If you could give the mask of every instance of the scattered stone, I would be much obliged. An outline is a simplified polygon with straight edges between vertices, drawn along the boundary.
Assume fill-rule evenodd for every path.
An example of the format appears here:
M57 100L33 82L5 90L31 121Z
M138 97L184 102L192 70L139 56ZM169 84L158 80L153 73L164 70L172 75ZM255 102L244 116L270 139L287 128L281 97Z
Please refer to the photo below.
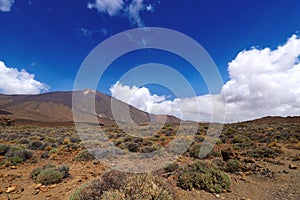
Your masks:
M38 184L33 188L36 189L40 189L42 185L40 182L39 184Z
M17 190L18 195L19 194L23 192L24 192L25 189L23 187Z
M17 167L15 166L11 166L10 169L17 169Z
M49 188L52 189L56 187L56 184L52 184L54 185L50 185Z
M31 194L35 195L39 194L40 190L33 190L35 191Z
M100 162L97 160L93 161L94 166L95 165L98 165Z
M289 164L289 169L297 169L297 166L292 164Z
M220 194L216 194L214 195L218 198L220 198Z
M6 193L10 193L15 191L16 189L16 187L9 187L8 189L7 187Z

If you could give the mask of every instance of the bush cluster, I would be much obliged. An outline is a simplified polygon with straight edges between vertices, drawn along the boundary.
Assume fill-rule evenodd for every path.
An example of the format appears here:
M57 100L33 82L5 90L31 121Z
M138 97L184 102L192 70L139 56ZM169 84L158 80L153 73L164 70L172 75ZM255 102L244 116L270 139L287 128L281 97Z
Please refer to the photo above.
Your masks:
M32 151L25 149L19 146L13 146L2 144L0 144L0 154L1 156L5 156L5 160L1 161L0 165L13 166L18 165L16 164L20 163L24 162L32 157L33 153Z
M52 164L48 164L41 167L36 168L32 171L31 176L31 178L37 182L42 184L44 185L48 185L55 184L60 182L65 178L69 177L69 166L65 165L63 165L56 167L56 166Z
M231 183L230 179L226 174L222 172L212 164L204 163L203 163L199 161L187 166L178 178L178 186L185 190L200 189L210 192L220 193L224 191L228 191L230 188Z
M160 177L149 174L139 174L135 175L118 171L112 170L102 175L100 178L93 181L91 183L85 184L74 193L70 198L70 200L99 200L97 199L106 200L141 200L139 199L147 200L151 200L155 199L160 200L169 200L173 199L171 191L166 183Z
M82 150L82 152L81 150L75 158L76 161L86 161L93 160L94 158L92 154L87 150Z

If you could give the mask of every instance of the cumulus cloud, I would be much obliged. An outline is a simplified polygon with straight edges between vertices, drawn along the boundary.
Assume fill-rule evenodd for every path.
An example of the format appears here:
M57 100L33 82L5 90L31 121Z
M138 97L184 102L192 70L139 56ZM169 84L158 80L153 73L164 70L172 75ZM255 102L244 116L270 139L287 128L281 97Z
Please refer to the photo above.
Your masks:
M150 92L148 88L144 87L139 88L135 86L130 87L125 85L123 85L119 82L115 83L110 89L110 91L114 97L115 97L131 105L134 105L141 110L150 111L153 106L154 105L161 102L166 100L167 99L163 96L159 96L155 94L153 96Z
M173 100L167 100L165 96L160 96L156 94L151 94L149 89L145 87L139 88L135 86L130 87L119 82L116 82L110 89L112 96L124 102L134 106L140 109L149 113L156 114L167 114L175 116L186 120L209 121L212 115L212 111L213 105L212 101L219 103L221 100L219 101L220 96L212 95L205 95L196 97L188 98L176 98ZM223 121L220 117L217 121Z
M48 86L47 85L36 80L35 79L34 74L29 74L26 70L22 69L21 71L15 68L10 68L6 66L5 66L4 62L0 61L0 92L2 92L6 94L37 94L48 90Z
M230 62L228 68L230 79L222 88L222 94L226 95L228 120L233 121L251 119L268 115L282 115L280 116L296 115L300 115L300 66L299 62L300 50L300 38L294 34L284 45L277 47L274 51L269 48L260 49L254 48L240 52L234 60Z
M103 12L109 14L110 16L114 16L118 14L123 7L124 2L122 1L124 0L97 0L93 3L88 3L88 8L91 9L95 8L96 9L100 12Z
M110 16L118 16L116 15L124 16L128 17L128 18L131 23L140 27L144 26L144 23L140 16L140 12L145 10L149 12L153 12L155 10L154 9L153 5L149 4L148 5L144 3L144 0L132 0L128 1L122 0L97 0L93 3L89 2L87 8L91 9L95 9L99 12L103 13L107 13Z
M14 0L0 0L0 11L4 12L8 12L10 11L13 4L14 4Z
M166 100L165 96L160 96L150 93L149 89L145 88L129 87L118 82L110 88L113 96L121 100L147 112L158 114L170 114L185 119L190 119L200 121L210 121L214 107L218 109L222 107L222 103L225 99L226 105L226 122L242 121L267 116L289 116L300 115L300 38L293 34L284 45L280 46L273 50L269 48L258 49L254 48L240 52L228 65L228 71L231 79L223 85L220 94L212 95L208 94L191 98L176 98L173 100ZM222 121L222 119L215 118L216 121Z

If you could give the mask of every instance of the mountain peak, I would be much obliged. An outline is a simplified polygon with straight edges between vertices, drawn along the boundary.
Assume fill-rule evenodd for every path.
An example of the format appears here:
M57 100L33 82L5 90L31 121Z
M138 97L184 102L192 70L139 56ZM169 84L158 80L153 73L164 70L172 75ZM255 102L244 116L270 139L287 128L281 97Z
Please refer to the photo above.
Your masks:
M83 92L84 95L93 94L97 93L96 92L96 90L94 90L87 88L89 89L84 89Z

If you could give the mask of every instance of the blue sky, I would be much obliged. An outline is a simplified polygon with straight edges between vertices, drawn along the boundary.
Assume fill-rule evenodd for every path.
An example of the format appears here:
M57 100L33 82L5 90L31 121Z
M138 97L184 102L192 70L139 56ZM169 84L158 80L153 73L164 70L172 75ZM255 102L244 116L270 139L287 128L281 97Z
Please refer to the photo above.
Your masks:
M275 1L267 0L263 1L253 0L238 1L234 0L190 0L186 1L156 0L82 0L78 1L70 0L0 0L0 61L4 62L2 70L8 70L20 72L19 76L28 77L35 88L28 92L37 93L45 91L72 90L75 77L80 65L91 50L100 43L111 36L126 30L142 26L163 27L181 32L191 37L204 47L217 65L225 84L231 80L229 72L229 63L235 60L238 54L244 50L250 50L253 46L259 50L266 48L274 50L279 46L284 46L292 35L299 36L300 26L300 0ZM118 80L120 74L133 66L155 60L167 64L172 65L187 76L191 81L197 95L205 95L207 91L205 84L197 77L193 77L193 71L189 64L165 52L154 51L150 54L145 52L134 52L116 61L107 73L105 81L98 89L107 94L111 94L111 88ZM151 94L166 95L173 95L170 91L150 85ZM0 91L6 93L16 93L12 87L5 88L9 83L2 78L2 86L0 81ZM43 84L48 84L45 88Z

